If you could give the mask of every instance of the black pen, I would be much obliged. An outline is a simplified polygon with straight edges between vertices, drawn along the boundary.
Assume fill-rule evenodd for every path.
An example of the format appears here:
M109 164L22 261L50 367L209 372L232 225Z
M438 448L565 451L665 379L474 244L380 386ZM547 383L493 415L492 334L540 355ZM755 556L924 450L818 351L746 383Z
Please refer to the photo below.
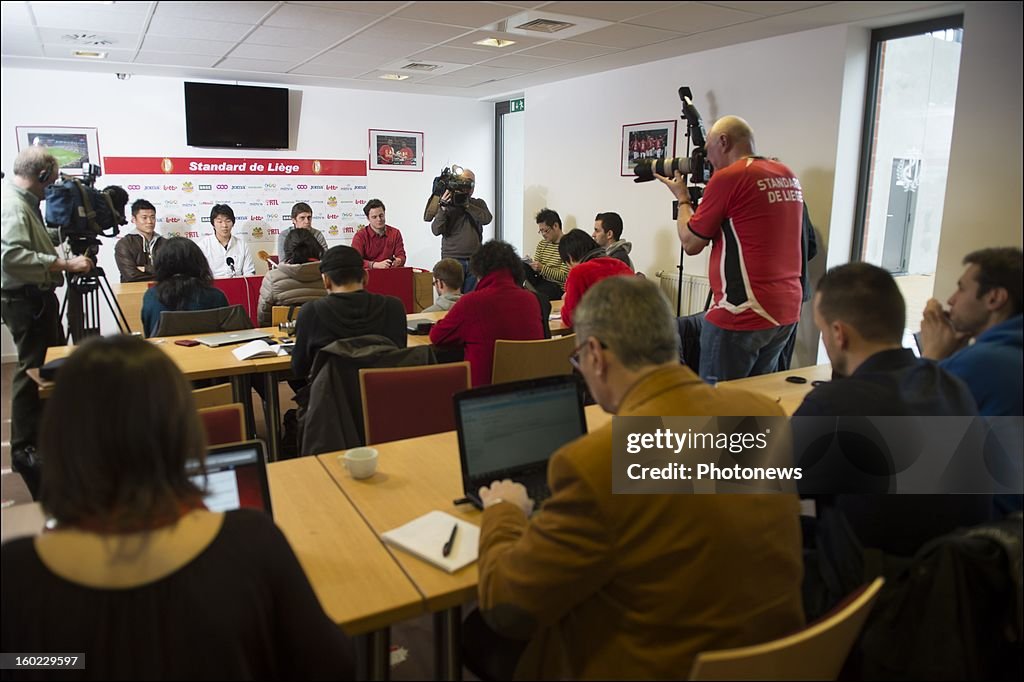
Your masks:
M448 557L451 553L456 536L458 528L458 522L453 527L451 534L448 540L444 545L442 551L443 557Z

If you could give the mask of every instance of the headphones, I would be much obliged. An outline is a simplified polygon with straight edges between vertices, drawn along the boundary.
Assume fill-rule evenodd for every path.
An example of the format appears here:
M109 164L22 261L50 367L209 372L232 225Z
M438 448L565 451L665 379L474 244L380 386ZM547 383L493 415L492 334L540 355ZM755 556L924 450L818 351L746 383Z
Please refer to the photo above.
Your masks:
M42 184L45 184L50 178L52 174L52 166L48 163L47 167L40 171L37 177L38 181Z

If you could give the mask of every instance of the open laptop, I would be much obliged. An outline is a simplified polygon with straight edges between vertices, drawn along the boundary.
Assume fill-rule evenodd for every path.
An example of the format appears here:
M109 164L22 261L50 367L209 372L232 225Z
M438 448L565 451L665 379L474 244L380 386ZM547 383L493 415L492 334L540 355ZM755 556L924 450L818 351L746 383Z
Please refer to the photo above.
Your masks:
M216 347L233 344L247 342L258 339L271 338L271 333L257 329L249 329L230 332L226 332L195 337L196 341L207 346Z
M587 433L581 384L574 374L487 386L458 393L454 397L454 403L464 494L477 508L482 508L477 489L496 480L508 478L523 484L533 499L539 503L550 496L546 476L548 459L558 448Z
M272 515L271 501L266 468L266 459L263 441L253 440L213 447L208 451L206 459L206 476L194 472L198 471L198 462L188 462L187 469L190 473L192 481L204 491L204 503L210 511L222 512L243 508L260 509Z

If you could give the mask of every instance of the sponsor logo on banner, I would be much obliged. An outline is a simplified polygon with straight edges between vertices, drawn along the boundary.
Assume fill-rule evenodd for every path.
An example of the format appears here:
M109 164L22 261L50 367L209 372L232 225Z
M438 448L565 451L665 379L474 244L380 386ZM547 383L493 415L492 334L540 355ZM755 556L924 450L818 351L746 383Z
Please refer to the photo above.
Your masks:
M170 158L163 158L161 162L161 169L164 173L168 174L172 172L174 168L173 163Z
M308 190L309 186L305 184L297 184L296 187L297 190Z
M250 220L256 222L260 222L264 220L264 216L260 215L252 215L254 216L250 216Z
M351 191L353 188L352 184L343 184L340 189L343 191Z
M354 185L354 189L357 190L363 190L367 189L367 186L365 185Z
M360 205L368 203L367 202L367 200L363 199L356 199L355 202L356 205Z
M260 226L252 227L251 234L254 239L263 239L263 230Z
M259 184L254 184L256 185L248 185L247 184L246 189L251 190L260 190L264 189L263 185Z
M263 205L263 201L251 201L247 204L251 207L262 208L264 204Z
M330 214L330 213L326 215L326 219L329 220L337 220L340 216L337 214Z
M356 228L352 226L345 226L344 230L344 234L349 235L349 234L353 234L356 232Z
M161 185L145 185L144 190L144 191L148 191L161 190Z
M276 189L277 187L276 183L264 183L263 188L264 190Z
M272 236L276 236L280 234L281 230L278 228L269 228L268 230L268 234Z
M232 185L230 190L246 190L248 186L244 185Z
M281 216L278 214L267 214L265 218L268 222L273 222L277 221L281 219Z
M210 223L211 221L209 217L205 216L204 215L201 219L201 222L206 223Z
M178 205L178 201L174 199L169 199L162 202L165 207L173 206L177 206Z
M268 199L264 202L266 206L279 206L279 200L277 199Z
M205 200L200 203L201 206L211 206L215 205L216 202L215 202L211 200Z
M314 220L321 220L325 218L324 214L316 214L311 218Z
M328 229L328 233L333 237L337 237L339 234L339 229L337 225L330 225Z
M217 184L216 186L217 190L227 190L229 189L229 185L225 184Z
M344 212L340 215L342 215L342 219L350 219L355 217L355 214L352 212Z
M290 185L284 185L280 188L282 191L286 191L289 192L294 191L294 187Z
M326 200L327 206L331 207L335 207L338 205L338 201L336 197L332 196Z
M322 190L326 188L322 185L313 185L309 186L310 191L311 190Z
M171 231L168 236L174 238L178 238L182 236L182 233L178 231ZM196 237L198 237L198 233L196 233Z
M192 201L186 201L181 203L182 208L193 208L197 206L196 202ZM167 203L166 201L165 204Z
M165 185L161 188L165 191L177 191L178 187L175 185Z
M193 183L186 181L181 186L183 192L190 193L194 191Z
M174 216L170 216L165 218L165 222L169 224L174 224L179 223L181 222L181 218Z
M319 174L322 169L322 163L318 160L314 160L312 163L312 169L314 174Z
M142 189L142 186L137 184L133 185L129 184L131 185L126 185L126 189L130 191L138 191Z
M334 191L339 189L340 188L336 185L330 184L325 186L325 189L329 191Z
M343 200L339 202L339 203L343 205L350 205L354 203L352 200Z
M196 217L194 213L187 213L184 217L185 223L189 225L194 225L196 222Z
M200 184L197 188L201 191L208 191L212 190L212 185L206 184Z
M187 238L196 239L200 237L200 232L196 231L188 231L184 233Z

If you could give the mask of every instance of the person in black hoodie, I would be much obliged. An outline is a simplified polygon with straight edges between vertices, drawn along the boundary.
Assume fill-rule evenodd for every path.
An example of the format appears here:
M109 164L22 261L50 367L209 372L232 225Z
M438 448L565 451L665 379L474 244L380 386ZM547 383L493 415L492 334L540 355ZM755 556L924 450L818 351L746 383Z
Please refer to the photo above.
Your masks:
M292 357L293 376L307 378L317 352L335 340L373 334L388 337L401 349L407 346L406 315L402 302L395 297L371 293L364 290L366 276L361 255L350 246L335 246L325 252L320 262L320 270L328 296L306 303L300 309L296 325L296 341Z

